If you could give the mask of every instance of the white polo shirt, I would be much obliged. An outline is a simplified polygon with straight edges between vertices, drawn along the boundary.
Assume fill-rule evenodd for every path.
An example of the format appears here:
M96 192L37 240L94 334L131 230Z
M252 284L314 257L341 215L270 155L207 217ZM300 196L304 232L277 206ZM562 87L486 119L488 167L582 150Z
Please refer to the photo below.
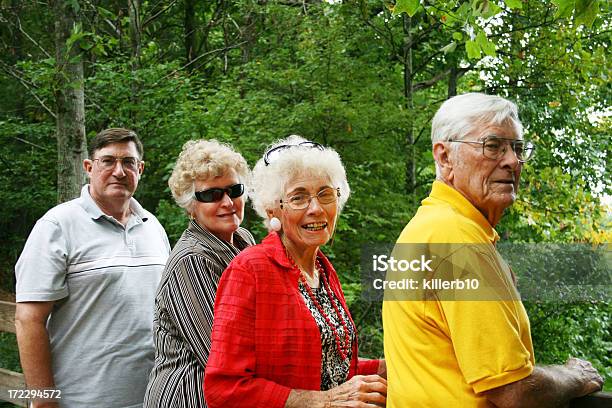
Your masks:
M47 323L50 338L54 377L57 389L61 390L60 406L65 407L140 407L154 359L152 332L155 294L170 248L166 233L157 219L132 198L130 202L131 215L126 226L101 211L91 197L87 185L82 188L80 197L52 208L34 226L16 266L16 302L55 301L55 305Z

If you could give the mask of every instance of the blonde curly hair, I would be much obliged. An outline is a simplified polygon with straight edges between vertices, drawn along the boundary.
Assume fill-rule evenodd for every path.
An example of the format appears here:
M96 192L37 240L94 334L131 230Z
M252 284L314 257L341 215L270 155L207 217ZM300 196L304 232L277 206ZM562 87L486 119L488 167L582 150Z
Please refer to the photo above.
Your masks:
M250 181L250 171L246 160L228 144L222 143L214 139L208 140L201 139L187 141L183 146L168 182L169 187L176 203L189 214L192 212L195 199L195 180L208 180L208 179L226 175L232 168L237 174L240 182L245 184L245 191L248 191L248 185Z

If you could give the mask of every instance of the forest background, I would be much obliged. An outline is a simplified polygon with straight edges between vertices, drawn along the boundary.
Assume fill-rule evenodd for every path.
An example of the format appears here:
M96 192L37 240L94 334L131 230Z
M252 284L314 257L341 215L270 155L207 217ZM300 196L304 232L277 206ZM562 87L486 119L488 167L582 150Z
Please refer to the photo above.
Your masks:
M108 0L0 0L0 286L6 299L14 289L14 264L35 221L58 202L75 197L85 180L80 168L88 139L106 127L126 127L136 130L145 145L146 168L135 198L157 215L174 243L188 222L172 199L166 183L184 141L208 137L232 144L253 166L269 143L294 132L338 150L346 167L353 194L341 216L333 246L324 248L338 271L360 334L360 348L365 356L382 357L380 303L361 298L359 259L364 244L393 243L428 191L435 174L430 149L430 121L442 101L458 93L474 91L506 96L518 104L526 138L536 142L536 158L524 167L519 198L497 228L504 241L516 243L579 243L597 245L611 242L610 193L610 162L612 119L609 51L611 35L610 2L594 0L498 0L440 1L398 0L396 4L378 0L349 0L330 2L311 0ZM562 293L553 301L527 301L538 363L563 363L570 355L591 360L607 378L606 389L612 389L612 308L607 299L575 299ZM0 367L20 371L13 335L0 332ZM259 240L266 234L260 220L249 207L244 224ZM601 284L610 285L609 267Z

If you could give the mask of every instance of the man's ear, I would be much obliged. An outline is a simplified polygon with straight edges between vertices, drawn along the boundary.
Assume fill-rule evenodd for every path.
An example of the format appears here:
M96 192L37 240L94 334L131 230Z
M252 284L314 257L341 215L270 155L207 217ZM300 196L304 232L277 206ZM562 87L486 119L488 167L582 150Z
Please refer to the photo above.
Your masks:
M83 168L86 173L90 176L92 171L93 165L93 161L89 159L85 159L84 161L83 159Z
M451 181L453 172L454 161L453 160L451 148L449 143L443 142L436 142L433 146L432 151L435 162L436 162L440 172L440 175L444 180Z
M145 167L145 163L144 161L140 161L139 164L138 175L138 179L140 179L144 171Z

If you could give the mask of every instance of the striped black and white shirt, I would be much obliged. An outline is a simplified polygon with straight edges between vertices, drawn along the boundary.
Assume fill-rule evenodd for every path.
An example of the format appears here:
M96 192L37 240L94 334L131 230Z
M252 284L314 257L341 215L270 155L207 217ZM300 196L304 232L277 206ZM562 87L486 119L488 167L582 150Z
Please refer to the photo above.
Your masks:
M233 258L246 247L254 244L254 239L248 230L240 227L233 235L234 245L222 240L192 220L171 252L158 289L155 301L154 336L155 350L155 363L149 379L144 401L144 408L183 407L206 407L203 389L205 367L210 352L214 302L219 280L222 273Z

